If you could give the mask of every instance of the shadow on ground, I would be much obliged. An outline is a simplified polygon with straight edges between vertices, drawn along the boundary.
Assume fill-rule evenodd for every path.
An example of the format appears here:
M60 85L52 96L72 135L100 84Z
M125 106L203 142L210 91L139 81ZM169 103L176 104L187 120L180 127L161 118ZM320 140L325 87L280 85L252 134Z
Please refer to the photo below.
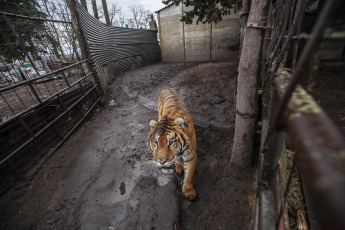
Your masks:
M233 136L235 115L233 109L234 98L236 63L225 63L162 63L131 71L120 76L110 85L108 93L109 97L105 107L99 107L94 114L53 156L46 160L38 170L34 171L35 175L31 181L19 181L9 190L0 197L0 229L221 229L246 229L251 228L255 199L256 171L255 167L244 170L234 168L229 165ZM199 198L191 203L181 196L179 178L173 174L165 174L154 167L152 163L152 158L145 145L149 129L147 123L150 118L157 118L157 102L160 89L175 87L192 114L196 128L198 161L194 182Z

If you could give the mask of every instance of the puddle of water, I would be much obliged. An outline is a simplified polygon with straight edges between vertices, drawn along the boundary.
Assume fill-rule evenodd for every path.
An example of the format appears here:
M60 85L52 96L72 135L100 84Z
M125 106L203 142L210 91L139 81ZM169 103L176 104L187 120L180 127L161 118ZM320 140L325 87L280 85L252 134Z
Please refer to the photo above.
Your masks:
M158 178L158 182L159 186L163 186L167 184L168 184L171 179L169 175L163 174L165 175L159 175Z
M125 177L121 179L124 180L120 183L116 189L114 189L112 194L109 198L109 202L113 204L116 203L124 201L130 198L131 193L133 190L135 186L135 182L143 173L143 172L141 168L142 164L141 162L137 162L134 166L134 171L133 169L132 176L128 175ZM137 204L133 204L134 207Z
M126 186L124 182L122 182L120 186L120 194L122 195L126 194Z
M163 186L167 184L171 181L173 173L174 173L174 170L172 169L167 169L163 168L159 171L161 171L158 175L157 179L158 181L159 186Z
M129 179L129 180L122 181L120 185L118 185L119 187L116 186L116 190L115 187L111 194L109 197L109 203L115 204L116 203L124 201L130 198L130 195L134 187L134 181Z
M109 202L113 204L127 200L130 202L130 207L136 207L139 201L132 201L130 198L136 182L141 176L147 176L155 174L157 178L158 186L164 186L172 181L173 175L173 169L158 169L153 167L155 166L148 165L142 162L136 162L133 171L129 174L121 179L123 181L112 191L112 195L109 198Z

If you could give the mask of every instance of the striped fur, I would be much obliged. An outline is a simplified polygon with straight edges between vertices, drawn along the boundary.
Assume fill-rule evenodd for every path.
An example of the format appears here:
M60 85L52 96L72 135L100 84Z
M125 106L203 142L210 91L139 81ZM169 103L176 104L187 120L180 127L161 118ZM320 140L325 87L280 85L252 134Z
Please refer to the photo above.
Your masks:
M193 187L193 179L197 157L196 152L196 140L193 122L190 114L184 102L179 97L175 89L165 89L160 94L158 102L158 121L154 120L150 120L149 123L151 130L147 139L147 145L153 152L155 164L160 167L168 167L174 165L175 172L182 173L184 170L184 182L182 190L183 193L188 199L193 200L196 196L196 192Z

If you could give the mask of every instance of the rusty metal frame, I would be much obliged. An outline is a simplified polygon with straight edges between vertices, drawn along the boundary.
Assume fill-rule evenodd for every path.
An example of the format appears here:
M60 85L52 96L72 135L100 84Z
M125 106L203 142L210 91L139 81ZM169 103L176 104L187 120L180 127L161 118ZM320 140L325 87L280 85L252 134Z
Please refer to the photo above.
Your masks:
M297 158L302 175L313 200L313 204L316 208L316 213L321 225L322 229L345 229L345 219L343 214L345 205L345 143L338 130L328 117L314 100L301 86L297 85L288 103L285 112L285 122L287 129L297 153ZM279 99L282 99L286 92L288 84L291 80L291 74L286 70L280 67L274 82L278 92Z
M76 34L78 39L78 48L74 40L67 44L70 51L74 53L77 61L63 57L48 55L47 60L56 65L57 61L62 64L68 63L67 67L60 68L42 75L33 63L28 52L23 52L35 70L36 77L32 77L26 67L22 71L30 78L15 82L16 73L12 78L13 84L0 88L0 96L7 107L7 113L11 113L9 118L0 124L0 135L5 133L13 127L21 127L26 134L25 138L20 139L17 145L3 143L5 147L1 150L0 167L7 165L19 178L23 174L12 159L21 153L26 146L31 146L45 131L54 132L61 141L47 155L55 151L72 133L78 127L97 104L104 98L106 84L123 72L151 63L160 61L160 50L157 38L157 31L143 30L106 26L88 14L82 6L75 0L63 0L69 10L70 21L59 20L62 18L54 18L48 13L51 18L41 18L5 12L0 12L0 16L4 18L10 29L16 38L16 44L21 46L22 50L26 50L24 44L31 47L35 45L39 48L43 48L41 44L22 43L15 28L11 24L11 19L40 21L55 28L54 22L64 26L65 32ZM60 107L58 111L40 121L35 130L26 123L25 118L34 113L38 113L51 105ZM57 126L71 110L79 112L78 120L71 129ZM59 74L62 83L58 86L52 85L53 91L45 84L50 81L50 76ZM6 95L16 98L21 104L20 110L11 108L11 102L6 100ZM28 105L15 90L21 88L26 91L30 100ZM7 74L0 73L4 80L14 66L8 67L0 56L0 60L7 69ZM1 34L4 38L7 46L14 44L1 29ZM85 100L92 104L85 112L81 104ZM67 97L68 104L65 100L64 94L71 91L71 99ZM39 87L43 81L43 93ZM79 58L80 50L83 58ZM23 59L19 65L23 66ZM74 100L72 106L70 100Z
M282 192L282 184L279 166L283 128L289 133L297 154L293 164L295 169L297 161L301 172L305 190L315 206L316 215L322 229L345 229L345 220L343 216L345 204L345 142L338 130L308 93L298 84L301 78L311 73L316 65L313 61L314 54L318 52L322 39L343 39L345 33L341 32L334 34L324 34L325 29L334 21L345 2L334 0L325 2L315 24L311 34L301 34L298 28L302 21L304 10L305 0L297 0L293 23L289 28L288 35L284 36L287 19L287 11L285 7L285 17L278 13L273 21L271 38L265 39L270 42L267 57L264 49L262 60L270 60L262 66L262 76L266 75L264 96L265 108L269 110L269 115L265 109L261 138L257 195L254 222L254 229L286 229L284 217L284 203L290 185L291 175L286 185L285 192ZM306 44L297 62L296 68L290 74L287 69L282 67L284 65L291 41L296 39L306 39ZM281 7L283 0L274 2ZM297 52L293 46L293 52ZM282 8L277 7L279 12ZM280 43L285 39L283 45Z
M7 86L0 88L0 94L5 104L12 113L7 120L0 123L0 135L6 134L14 127L21 127L26 135L22 135L17 143L6 144L6 142L2 142L0 164L1 170L5 167L11 169L18 178L23 178L24 174L17 165L13 158L20 155L28 146L33 146L37 139L42 138L42 134L55 132L58 139L54 143L50 143L51 151L44 156L50 155L61 146L64 142L86 118L101 100L99 88L94 84L90 80L95 78L95 73L86 68L85 64L90 60L87 59L81 60L76 52L75 57L78 60L73 60L73 65L68 61L64 61L59 57L52 58L49 54L48 60L54 65L59 58L61 63L68 63L68 66L56 69L45 74L40 74L27 52L26 59L29 60L36 73L36 77L31 77L26 68L22 69L29 79L16 81ZM73 32L74 29L71 21L65 21L27 16L1 12L1 15L16 38L23 51L25 48L17 35L16 30L21 28L15 28L11 25L12 19L18 18L22 20L37 20L46 23L55 23L67 25L64 29L69 32ZM59 106L61 109L51 112L50 116L45 116L44 120L38 121L33 125L28 125L26 118L41 111L46 111L49 106ZM76 115L76 120L70 123L68 128L59 126L71 111L79 111L79 115ZM5 95L10 93L17 96L18 103L22 104L20 108L15 110L11 108L11 101L6 100ZM21 97L25 97L25 95L18 95L16 89L23 89L31 100L28 102L24 103ZM13 64L8 64L0 57L1 63L13 79L10 69L14 68ZM9 41L1 27L1 34L8 45ZM86 102L91 104L87 108L83 108L82 103ZM51 78L54 75L62 77L57 81ZM23 60L19 60L20 67L24 66ZM65 82L56 87L55 82ZM46 91L42 94L40 87ZM5 77L5 75L2 71L0 76ZM42 44L34 44L39 47ZM1 192L6 188L1 188Z

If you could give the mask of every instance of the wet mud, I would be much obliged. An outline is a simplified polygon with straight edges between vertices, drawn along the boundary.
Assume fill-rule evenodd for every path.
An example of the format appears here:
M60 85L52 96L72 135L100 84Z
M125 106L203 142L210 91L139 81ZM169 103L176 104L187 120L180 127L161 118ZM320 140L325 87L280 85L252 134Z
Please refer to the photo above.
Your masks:
M108 99L103 107L98 107L94 113L54 155L42 162L40 167L31 172L34 176L32 180L21 180L0 197L0 229L251 229L255 198L256 170L254 166L246 170L230 167L231 148L233 142L234 122L235 116L233 108L237 62L224 62L219 63L161 63L128 72L114 80L108 90ZM181 192L181 177L170 171L162 171L154 166L151 155L146 146L146 139L149 131L148 120L157 117L157 102L159 93L163 88L175 88L191 112L196 128L198 160L194 183L198 196L196 201L190 202L184 198Z

